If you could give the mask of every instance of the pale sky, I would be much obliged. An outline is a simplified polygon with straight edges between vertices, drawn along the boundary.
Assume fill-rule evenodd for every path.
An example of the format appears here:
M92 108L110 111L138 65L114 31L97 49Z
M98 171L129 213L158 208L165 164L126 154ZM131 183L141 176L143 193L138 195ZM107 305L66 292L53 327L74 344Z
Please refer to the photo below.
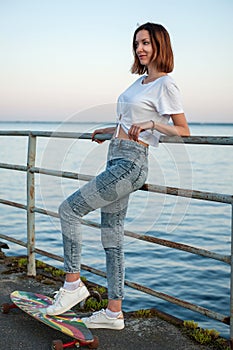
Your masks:
M129 73L133 61L132 48L132 38L137 25L150 21L164 25L170 34L175 57L175 69L172 74L181 91L187 120L193 122L233 122L233 47L232 43L233 31L233 0L133 0L119 0L115 1L103 0L0 0L0 40L1 46L0 63L1 67L0 80L0 120L64 121L79 113L80 119L88 121L114 121L115 117L111 111L108 115L95 112L101 110L101 106L113 106L121 92L139 76Z

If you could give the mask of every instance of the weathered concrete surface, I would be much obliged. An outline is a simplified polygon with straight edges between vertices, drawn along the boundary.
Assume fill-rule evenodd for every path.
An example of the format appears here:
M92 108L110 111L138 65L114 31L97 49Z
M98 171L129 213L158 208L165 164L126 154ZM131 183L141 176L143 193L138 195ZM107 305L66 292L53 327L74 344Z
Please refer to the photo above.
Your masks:
M212 350L213 347L198 344L185 335L179 327L158 317L154 317L149 319L139 319L131 318L126 316L126 325L125 329L121 331L101 330L93 330L93 333L99 337L100 343L99 350L128 350L143 349L150 350L154 349L159 350ZM8 314L4 314L0 313L0 329L1 333L0 342L0 349L46 350L50 349L53 339L60 339L64 341L71 341L71 339L60 332L52 329L29 316L19 309L14 309ZM39 282L32 278L25 277L24 273L17 273L5 274L7 268L4 260L0 260L0 304L6 302L10 302L9 294L15 290L25 290L50 295L57 287Z

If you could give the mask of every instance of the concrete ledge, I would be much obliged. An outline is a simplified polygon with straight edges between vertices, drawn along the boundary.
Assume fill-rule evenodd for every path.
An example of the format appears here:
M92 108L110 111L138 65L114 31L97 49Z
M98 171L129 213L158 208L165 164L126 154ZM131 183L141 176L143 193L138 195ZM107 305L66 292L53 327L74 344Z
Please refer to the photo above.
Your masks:
M98 336L100 341L99 350L133 350L138 349L155 350L213 350L214 346L201 345L195 342L186 335L179 326L179 320L175 319L171 322L158 316L154 316L150 318L136 318L130 313L125 315L126 328L122 331L102 330L93 330L93 334ZM0 342L0 349L9 349L37 350L49 349L54 339L60 339L64 341L70 341L71 339L60 332L56 331L37 321L19 309L14 309L8 314L0 314L0 329L1 333ZM22 272L9 272L7 261L9 265L9 259L0 259L0 304L6 302L10 302L10 293L15 290L24 290L49 295L55 290L60 287L60 282L56 282L55 285L51 285L45 284L33 278L29 278ZM177 325L173 324L177 322Z

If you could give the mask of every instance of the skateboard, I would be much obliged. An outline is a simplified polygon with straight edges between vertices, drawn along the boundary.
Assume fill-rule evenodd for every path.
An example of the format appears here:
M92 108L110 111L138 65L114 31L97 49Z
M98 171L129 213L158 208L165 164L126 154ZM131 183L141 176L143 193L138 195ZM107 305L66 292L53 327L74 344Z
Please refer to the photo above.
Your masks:
M54 329L58 330L67 335L71 336L74 340L69 343L63 344L62 340L54 340L50 349L59 350L70 347L77 347L86 346L90 349L94 349L98 348L99 343L98 338L93 336L91 332L77 315L71 310L66 312L61 315L55 316L51 316L46 314L46 308L53 303L53 299L47 296L35 293L28 292L22 291L15 291L9 296L14 304L2 304L2 313L8 313L10 309L15 308L19 308L37 320L45 324Z

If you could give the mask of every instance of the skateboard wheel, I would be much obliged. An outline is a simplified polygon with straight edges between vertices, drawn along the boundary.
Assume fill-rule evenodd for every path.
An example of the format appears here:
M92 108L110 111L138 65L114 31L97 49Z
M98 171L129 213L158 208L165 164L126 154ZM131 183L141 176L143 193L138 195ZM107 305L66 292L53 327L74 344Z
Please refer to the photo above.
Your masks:
M54 340L52 343L52 345L51 349L54 350L61 350L65 349L63 347L63 342L60 340Z
M9 303L5 303L1 305L1 312L4 314L8 314L11 308L11 307Z
M91 349L97 349L99 346L99 338L96 336L94 336L94 339L92 343L88 344L88 348Z

